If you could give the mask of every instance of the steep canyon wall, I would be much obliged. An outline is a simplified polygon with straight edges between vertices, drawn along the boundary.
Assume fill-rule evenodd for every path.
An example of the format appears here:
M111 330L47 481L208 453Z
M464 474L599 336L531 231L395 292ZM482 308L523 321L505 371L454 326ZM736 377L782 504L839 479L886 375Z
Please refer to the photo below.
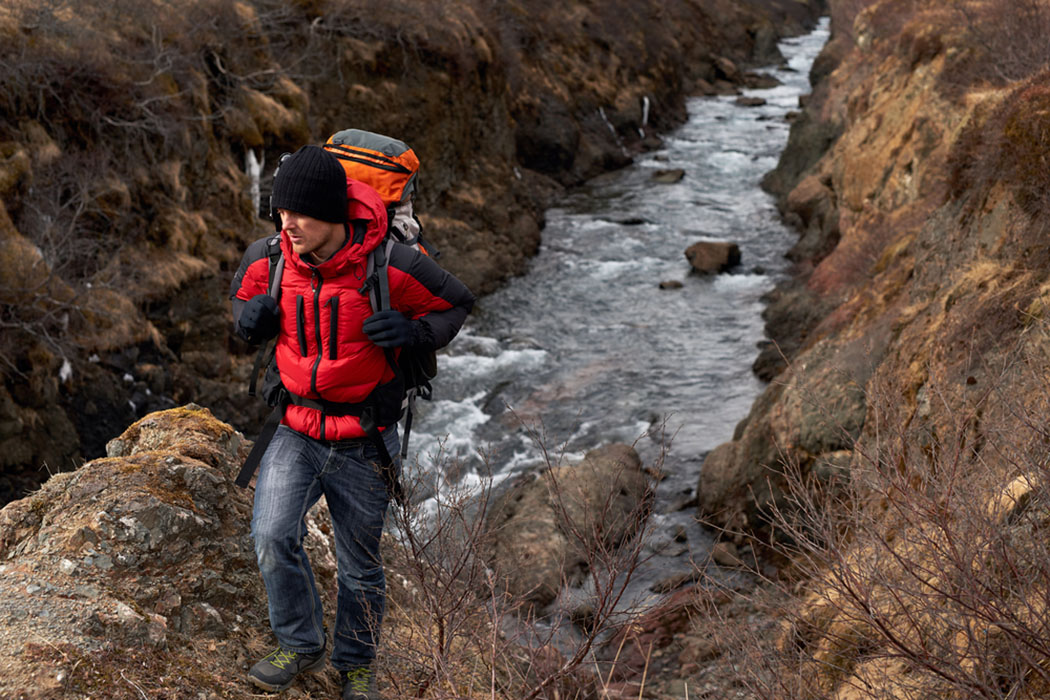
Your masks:
M797 121L780 167L765 182L802 235L791 253L797 275L772 293L766 319L774 342L755 366L771 382L733 437L706 457L699 486L701 517L739 533L755 533L810 553L819 573L800 603L799 623L785 634L784 654L811 662L800 675L813 697L975 697L999 691L1017 697L1045 697L1047 686L1023 651L1009 643L1044 627L1046 569L1039 564L1046 547L1044 506L1050 340L1046 313L1050 292L1048 161L1050 150L1050 57L1040 36L1050 24L1048 3L878 1L832 3L833 38L813 69L818 84ZM803 510L804 527L784 533L792 510ZM1005 619L1017 621L1016 631L1002 634Z

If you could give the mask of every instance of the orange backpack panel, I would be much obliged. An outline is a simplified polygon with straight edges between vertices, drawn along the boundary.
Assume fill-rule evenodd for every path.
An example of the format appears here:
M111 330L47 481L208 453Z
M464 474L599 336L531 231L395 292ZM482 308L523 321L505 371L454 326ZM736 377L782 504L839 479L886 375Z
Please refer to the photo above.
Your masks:
M407 199L415 191L415 181L419 166L419 161L415 153L402 141L371 132L355 129L346 129L333 134L323 147L339 159L349 178L366 183L376 190L387 207L395 207Z

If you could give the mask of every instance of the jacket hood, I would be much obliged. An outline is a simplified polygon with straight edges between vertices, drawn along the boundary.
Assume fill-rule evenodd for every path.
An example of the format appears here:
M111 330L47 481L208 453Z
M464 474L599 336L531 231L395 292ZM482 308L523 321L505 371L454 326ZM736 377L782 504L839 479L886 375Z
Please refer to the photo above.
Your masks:
M317 269L326 277L343 274L364 263L369 253L383 241L387 232L387 214L385 206L379 194L370 186L357 180L347 179L347 213L349 222L350 240L329 259L318 265L314 265L303 260L292 249L289 241L282 231L281 238L282 252L288 264L307 269ZM366 222L365 232L363 238L355 231L354 220L362 220Z

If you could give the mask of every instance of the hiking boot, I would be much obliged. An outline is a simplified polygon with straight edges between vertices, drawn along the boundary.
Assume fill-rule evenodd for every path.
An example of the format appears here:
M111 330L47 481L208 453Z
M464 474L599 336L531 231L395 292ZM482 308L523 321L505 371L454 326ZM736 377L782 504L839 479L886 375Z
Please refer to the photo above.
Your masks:
M301 653L285 650L280 647L253 665L248 674L250 680L259 688L273 692L283 691L291 685L297 675L301 672L316 669L325 663L325 648L310 654Z
M383 700L375 688L375 680L374 675L370 667L364 666L342 672L343 682L342 700Z

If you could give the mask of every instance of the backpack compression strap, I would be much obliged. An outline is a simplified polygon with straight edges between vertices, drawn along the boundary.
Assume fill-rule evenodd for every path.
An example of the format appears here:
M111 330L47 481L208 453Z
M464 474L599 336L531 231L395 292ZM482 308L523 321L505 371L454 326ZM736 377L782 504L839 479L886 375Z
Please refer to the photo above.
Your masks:
M247 487L260 462L261 458L283 418L285 410L289 402L289 396L287 390L280 388L277 402L264 424L234 483L241 487Z

